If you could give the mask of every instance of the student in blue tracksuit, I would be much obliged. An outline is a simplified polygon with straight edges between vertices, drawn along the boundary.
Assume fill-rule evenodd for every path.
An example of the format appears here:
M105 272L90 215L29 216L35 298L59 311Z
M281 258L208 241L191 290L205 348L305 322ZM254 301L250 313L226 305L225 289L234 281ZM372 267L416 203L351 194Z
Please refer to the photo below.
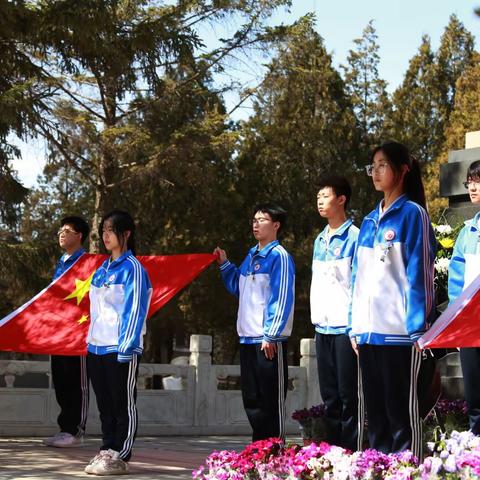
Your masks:
M139 360L143 350L143 339L146 329L145 324L150 302L152 287L146 272L134 254L134 240L135 226L130 214L115 209L103 218L100 227L104 245L111 255L94 274L90 288L90 325L87 338L87 363L92 385L96 396L102 429L103 443L99 452L84 469L86 473L100 475L124 474L128 471L127 463L130 458L137 429L136 388Z
M425 206L425 196L418 163L410 154L406 146L396 142L390 142L377 147L372 154L372 164L367 167L367 174L372 176L375 189L383 193L384 198L372 212L366 216L361 225L352 272L353 289L349 328L352 345L359 355L367 417L370 447L385 452L397 452L409 449L420 458L422 454L422 436L417 393L417 379L421 361L421 354L415 342L426 330L434 315L434 298L433 275L436 241Z
M73 356L51 355L51 374L57 402L60 408L60 412L57 420L60 431L52 437L44 439L43 443L48 446L65 448L77 446L81 443L85 432L89 402L89 389L86 360L86 356ZM83 218L76 216L70 216L62 219L58 233L59 246L65 251L55 266L53 280L58 278L71 268L84 252L83 245L89 234L90 229L87 223Z
M465 223L457 238L449 266L448 291L450 303L454 301L471 283L480 273L480 211L471 219ZM480 370L480 348L460 348L460 354L464 383L465 398L467 402L470 428L475 435L480 435L480 390L479 386ZM480 205L480 161L475 161L469 167L465 184L469 194L471 202L476 205Z
M274 437L285 438L285 403L288 377L287 352L287 341L291 333L293 323L295 270L293 259L279 243L276 236L286 222L286 212L281 207L271 204L262 204L255 207L252 223L253 234L258 244L251 248L247 256L239 268L228 261L225 251L218 247L213 251L218 257L222 278L228 291L239 298L237 329L240 340L240 362L242 395L244 407L253 431L252 441Z
M315 328L316 351L320 392L326 408L329 430L326 440L331 444L338 445L353 451L360 450L362 445L363 421L362 395L359 402L358 369L358 361L346 332L348 324L348 314L351 297L351 268L359 230L347 216L345 211L351 196L351 188L346 178L333 176L321 180L317 197L317 206L320 216L327 219L328 224L315 240L312 267L312 279L310 296L311 320Z

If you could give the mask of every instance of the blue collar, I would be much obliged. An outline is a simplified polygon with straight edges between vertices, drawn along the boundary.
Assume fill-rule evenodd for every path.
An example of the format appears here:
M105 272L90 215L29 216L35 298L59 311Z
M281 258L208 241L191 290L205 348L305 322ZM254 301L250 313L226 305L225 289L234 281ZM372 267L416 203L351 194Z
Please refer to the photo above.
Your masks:
M400 209L409 199L406 194L403 194L397 198L383 214L381 214L381 208L383 200L380 201L374 211L373 211L368 215L364 218L371 219L376 221L380 218L382 218L386 215L393 211Z
M470 230L479 230L480 211L476 213L476 215L471 219L466 221L465 224L466 225L470 227Z
M252 255L258 255L262 257L266 257L270 252L273 248L280 244L278 240L274 240L268 244L259 251L258 250L258 245L255 246L251 248L249 253Z
M339 237L343 235L346 230L351 226L353 222L351 219L347 219L331 236L330 234L330 238L337 236ZM328 224L322 231L320 234L320 238L324 240L326 240L328 229Z
M65 253L62 255L61 260L63 263L70 262L68 263L72 263L78 259L85 251L83 247L82 247L76 251L67 258L65 260L65 256L68 255Z
M112 261L110 256L106 261L109 267L112 266L116 265L122 262L129 256L132 256L133 254L131 250L129 249L116 259Z

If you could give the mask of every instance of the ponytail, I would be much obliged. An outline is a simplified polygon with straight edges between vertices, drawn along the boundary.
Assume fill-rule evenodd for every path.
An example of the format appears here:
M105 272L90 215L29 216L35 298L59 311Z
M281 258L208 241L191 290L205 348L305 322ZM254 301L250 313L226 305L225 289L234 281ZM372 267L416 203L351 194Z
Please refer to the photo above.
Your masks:
M407 173L404 178L404 190L410 200L411 200L422 206L425 210L427 208L426 201L425 192L421 176L421 172L420 165L417 159L412 155L410 155L411 162L410 169Z
M390 141L380 145L373 150L371 157L372 163L374 157L377 152L382 151L387 158L390 164L396 173L400 174L402 165L407 165L409 170L404 177L404 182L403 189L408 198L426 209L426 201L424 188L421 176L420 165L418 161L409 151L405 145L394 141Z

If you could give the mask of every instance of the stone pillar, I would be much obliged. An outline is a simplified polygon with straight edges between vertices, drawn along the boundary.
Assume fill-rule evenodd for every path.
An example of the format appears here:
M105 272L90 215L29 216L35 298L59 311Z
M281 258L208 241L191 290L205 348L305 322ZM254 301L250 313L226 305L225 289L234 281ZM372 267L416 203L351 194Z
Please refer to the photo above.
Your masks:
M195 398L194 403L195 407L194 418L194 426L204 426L208 425L208 403L209 377L211 365L212 337L208 335L190 335L190 355L189 364L196 367Z
M308 407L322 403L319 387L317 368L315 339L305 338L300 341L300 354L301 352L300 366L306 368L307 384L306 407Z

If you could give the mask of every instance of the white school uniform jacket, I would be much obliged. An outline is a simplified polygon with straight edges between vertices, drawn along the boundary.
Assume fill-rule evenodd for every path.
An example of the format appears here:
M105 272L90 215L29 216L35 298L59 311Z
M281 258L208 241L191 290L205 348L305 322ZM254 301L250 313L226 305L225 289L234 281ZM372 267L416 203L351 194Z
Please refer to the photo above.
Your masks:
M220 267L222 278L228 291L239 298L239 306L237 320L237 331L240 338L240 342L245 344L260 343L264 340L269 342L286 341L292 332L294 309L295 266L292 258L276 239L259 251L257 246L251 248L247 256L239 268L227 260Z
M448 286L448 293L450 303L454 301L470 284L480 273L480 211L471 219L467 221L462 229L457 238L449 265Z
M152 288L148 275L136 257L129 250L115 260L107 259L95 273L90 286L90 315L91 319L87 339L87 351L100 355L111 353L117 353L118 362L130 362L134 355L140 355L143 350L143 337L146 331L146 320L152 292Z
M434 315L434 286L433 279L436 242L433 230L427 213L421 206L402 195L382 215L380 205L363 220L360 230L352 271L353 291L349 327L349 336L355 336L358 344L409 345L415 342L426 330Z
M328 237L328 226L319 234L314 243L314 248L312 266L312 278L310 294L311 320L316 332L323 334L345 334L348 324L348 316L351 299L351 275L352 265L359 229L353 225L352 220L348 219L332 235Z

